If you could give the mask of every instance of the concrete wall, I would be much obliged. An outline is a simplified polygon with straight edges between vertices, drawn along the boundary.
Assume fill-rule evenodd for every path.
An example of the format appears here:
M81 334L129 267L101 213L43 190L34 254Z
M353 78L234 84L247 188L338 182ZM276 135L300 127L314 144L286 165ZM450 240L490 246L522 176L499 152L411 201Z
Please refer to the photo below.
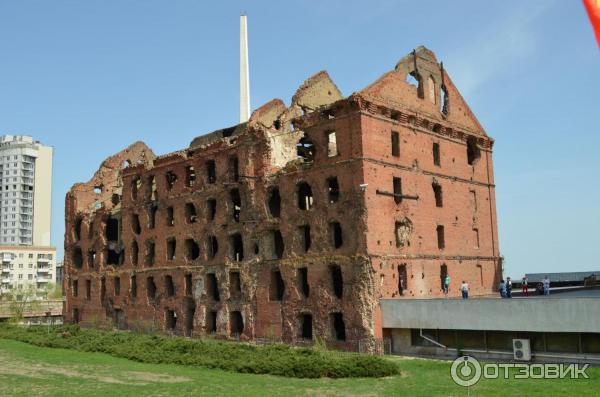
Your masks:
M526 299L483 299L461 300L454 299L404 300L381 300L383 328L452 329L548 332L600 332L600 322L598 318L600 311L600 299L596 298L530 298Z

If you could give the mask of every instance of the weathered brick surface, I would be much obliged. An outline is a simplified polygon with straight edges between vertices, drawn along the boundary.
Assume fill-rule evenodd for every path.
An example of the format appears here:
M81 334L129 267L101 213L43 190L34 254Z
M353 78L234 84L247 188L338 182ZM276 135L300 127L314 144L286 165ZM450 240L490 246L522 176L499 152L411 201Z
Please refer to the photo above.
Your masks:
M214 333L222 337L259 338L280 338L292 344L309 335L340 340L344 331L346 341L382 337L378 303L379 298L440 297L443 268L453 277L449 295L458 296L460 280L468 280L475 295L491 293L500 273L491 152L493 140L487 136L432 53L421 47L398 63L396 69L358 93L344 99L324 71L302 84L288 109L280 99L271 101L255 111L248 123L196 138L187 149L157 157L141 142L107 159L89 183L76 184L66 196L65 270L66 319L91 326L109 321L120 327L169 330L190 335ZM299 209L303 183L310 186L313 200L309 209ZM422 85L421 90L405 81L416 67ZM337 155L328 155L330 132L335 132ZM305 251L304 225L310 226L310 248ZM392 133L399 136L399 154L392 151ZM435 204L434 185L441 187L442 202ZM439 145L439 165L434 164L433 143ZM444 227L444 247L438 243L438 226ZM241 237L243 259L236 250L236 235ZM401 193L394 190L393 178L401 178ZM442 84L448 98L445 110L441 104ZM278 212L272 195L278 189L280 200ZM336 178L339 193L332 191L331 178ZM469 165L467 145L474 157ZM217 205L212 217L210 199ZM335 236L336 224L341 231L341 238ZM196 177L190 182L191 166ZM156 291L148 285L152 278Z

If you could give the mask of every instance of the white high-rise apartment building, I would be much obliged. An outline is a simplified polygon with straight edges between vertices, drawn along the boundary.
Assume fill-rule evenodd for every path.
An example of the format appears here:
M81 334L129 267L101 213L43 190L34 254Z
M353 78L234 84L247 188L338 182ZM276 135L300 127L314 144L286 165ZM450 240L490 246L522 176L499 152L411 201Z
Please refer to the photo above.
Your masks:
M1 274L0 289L11 289L29 283L44 284L55 280L56 251L51 245L51 196L53 148L41 144L29 136L11 135L0 136L0 262Z
M5 135L0 138L0 245L25 245L50 246L51 198L52 172L52 163L53 149L33 140L31 136L21 136Z

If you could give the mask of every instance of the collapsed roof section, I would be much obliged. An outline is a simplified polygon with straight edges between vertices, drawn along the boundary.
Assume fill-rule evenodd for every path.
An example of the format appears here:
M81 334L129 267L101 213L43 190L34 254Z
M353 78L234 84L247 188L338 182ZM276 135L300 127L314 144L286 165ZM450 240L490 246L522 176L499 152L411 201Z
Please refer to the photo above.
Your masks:
M122 187L121 171L127 167L138 167L151 168L156 157L152 150L144 142L138 141L129 146L125 149L111 156L104 160L99 168L88 182L75 184L71 189L69 193L75 196L75 205L74 212L89 212L103 207L110 211L119 205L120 199L115 198L115 194L120 198Z
M117 205L110 201L111 195L120 194L121 170L124 164L153 168L156 159L157 164L170 161L177 157L186 157L200 150L208 149L217 150L221 147L231 146L242 137L251 144L257 135L268 139L268 172L283 168L297 158L296 148L305 133L294 124L302 126L303 116L314 116L342 101L365 101L385 108L389 108L446 122L463 129L465 133L484 139L488 136L431 50L421 46L398 61L393 70L386 73L367 87L345 98L326 71L320 71L303 82L293 96L289 107L280 99L273 99L254 111L248 122L222 129L194 138L187 149L158 157L142 142L137 142L103 162L100 168L88 183L74 185L71 192L91 192L79 196L78 210L103 206L112 208Z

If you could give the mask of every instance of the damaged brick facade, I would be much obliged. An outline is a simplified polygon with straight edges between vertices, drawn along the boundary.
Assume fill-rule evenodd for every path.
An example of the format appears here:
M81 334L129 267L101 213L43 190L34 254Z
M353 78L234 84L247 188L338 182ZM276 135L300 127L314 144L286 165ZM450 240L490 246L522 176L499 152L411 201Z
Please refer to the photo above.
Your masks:
M65 274L66 320L92 326L108 321L118 328L149 327L194 336L213 334L249 340L272 337L292 344L319 337L340 344L382 337L378 302L380 298L406 299L442 296L442 278L448 273L452 278L449 294L458 297L460 280L468 280L473 296L491 293L502 272L499 258L492 159L493 140L487 136L433 53L421 46L373 84L345 98L324 71L308 79L294 95L290 108L277 98L257 109L246 123L198 137L184 150L158 157L140 141L106 160L88 183L75 184L66 197Z

